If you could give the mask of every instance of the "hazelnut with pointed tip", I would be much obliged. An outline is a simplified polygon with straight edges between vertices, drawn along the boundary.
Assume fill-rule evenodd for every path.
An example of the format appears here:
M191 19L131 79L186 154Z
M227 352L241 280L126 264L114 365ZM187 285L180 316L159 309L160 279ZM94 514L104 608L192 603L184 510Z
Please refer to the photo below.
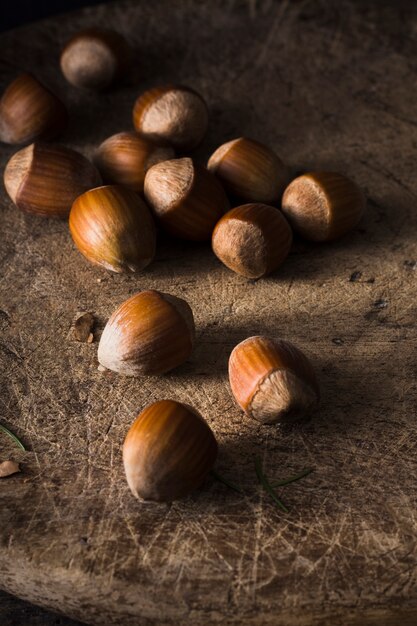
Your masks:
M140 197L134 192L121 186L109 185L89 190L77 198L71 208L69 219L69 228L75 244L79 250L90 262L115 272L138 272L147 266L153 259L155 254L156 236L153 219L148 208Z
M362 217L365 207L365 196L354 182L345 176L334 172L312 172L303 175L292 181L283 194L282 203L282 210L295 231L305 238L312 241L323 242L337 239L355 227Z
M215 463L218 447L214 434L199 412L190 406L173 400L163 400L147 406L138 416L128 431L123 447L123 461L128 484L134 496L146 500L169 502L187 495L201 485Z
M169 233L177 237L195 241L201 241L210 239L214 227L219 218L228 210L229 206L225 193L219 182L202 166L196 164L189 158L181 158L158 163L149 169L145 177L144 191L146 200L162 225Z
M0 141L11 144L22 144L31 142L36 139L51 139L58 135L67 126L68 116L65 106L54 94L31 75L25 73L20 75L7 87L0 100Z
M172 295L151 290L138 293L120 305L107 322L98 346L98 359L101 365L109 369L122 374L132 376L163 374L185 362L191 354L195 338L195 329L192 311L187 302Z
M312 365L305 355L290 342L261 336L253 336L238 344L231 353L229 361L229 378L232 391L237 403L248 415L265 424L269 424L300 417L315 407L319 400L319 388Z
M76 87L94 90L102 90L107 88L121 77L126 71L130 63L131 51L124 37L115 31L93 28L77 32L66 44L61 54L60 63L62 72L69 83Z
M7 193L19 209L45 217L66 217L71 209L71 205L78 196L87 190L98 185L101 181L98 171L84 156L77 152L68 148L54 144L37 142L20 150L11 157L6 166L4 174L4 182Z
M222 145L213 153L208 162L208 169L220 179L227 192L247 202L258 202L269 204L276 202L281 196L289 177L288 169L277 155L268 147L254 140L242 137L228 142Z
M174 158L175 154L173 149L168 146L162 146L142 137L137 132L122 132L114 135L105 140L98 148L95 155L94 161L104 180L110 183L124 185L137 192L143 192L145 173L151 166L162 161Z
M200 144L207 131L208 121L208 113L206 104L200 95L192 89L182 86L169 85L150 89L136 99L133 111L133 121L135 129L143 136L160 143L166 143L181 151L192 150Z
M231 270L248 278L255 279L266 275L277 269L288 255L292 241L292 231L286 219L278 209L264 204L246 204L232 209L221 218L214 229L212 237L212 248L217 257Z

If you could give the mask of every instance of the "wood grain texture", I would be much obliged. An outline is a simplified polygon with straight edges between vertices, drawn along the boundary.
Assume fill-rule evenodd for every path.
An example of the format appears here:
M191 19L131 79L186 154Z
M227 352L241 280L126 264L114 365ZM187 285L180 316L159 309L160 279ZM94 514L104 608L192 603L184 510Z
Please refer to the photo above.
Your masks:
M49 221L22 214L1 194L0 300L1 420L22 438L30 451L19 454L1 437L1 457L21 461L23 472L0 483L0 588L91 624L150 626L155 624L314 626L413 625L417 618L415 456L416 195L415 156L417 141L415 94L417 12L409 4L365 3L246 2L155 0L150 3L131 0L86 10L0 35L0 80L2 88L20 70L33 71L67 102L72 122L62 141L87 155L107 136L131 128L131 109L139 92L157 83L185 83L200 91L211 108L211 131L196 155L205 160L219 144L243 134L269 144L295 171L337 169L351 177L368 193L367 215L353 234L338 242L322 246L298 242L277 275L252 283L221 266L207 245L187 245L160 239L156 261L139 276L113 275L88 265L73 246L65 222ZM123 475L121 445L128 426L142 407L166 396L197 406L221 443L217 470L246 489L243 498L216 482L173 506L138 503L130 494ZM139 289L157 289L187 299L195 312L198 345L189 363L163 378L135 380L97 371L96 346L66 340L75 312L93 310L98 320L96 339L113 309ZM316 364L322 387L322 405L312 420L290 428L265 427L245 417L233 402L227 382L227 359L235 343L254 334L270 334L294 341ZM132 83L98 97L69 87L59 72L59 48L78 28L113 25L138 49ZM256 484L252 456L259 454L269 477L283 478L309 465L316 472L281 492L290 514L281 514ZM14 150L2 146L2 167Z

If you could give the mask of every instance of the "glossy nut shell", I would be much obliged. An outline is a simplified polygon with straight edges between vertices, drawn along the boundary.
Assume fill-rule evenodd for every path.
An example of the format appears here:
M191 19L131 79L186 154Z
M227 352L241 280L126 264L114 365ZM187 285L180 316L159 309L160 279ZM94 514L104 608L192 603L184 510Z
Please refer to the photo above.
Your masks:
M288 255L292 241L292 231L287 221L280 211L274 207L257 203L255 204L246 204L232 209L221 218L214 229L212 239L212 247L215 254L229 269L248 278L255 279L266 275L277 269Z
M72 206L69 218L69 228L75 244L81 253L91 262L115 272L138 272L148 265L152 261L155 254L156 234L153 219L148 208L140 197L134 192L123 187L110 185L97 188L88 191L77 198Z
M190 158L181 158L158 163L149 169L145 177L144 191L146 200L157 218L167 232L174 236L195 241L210 240L215 225L219 219L230 207L224 191L219 182L203 167L194 163Z
M7 163L4 174L4 183L7 192L18 208L24 211L45 217L66 217L71 209L71 205L78 196L87 190L100 184L101 180L98 171L83 155L68 148L54 144L36 142L15 153Z
M213 153L208 162L208 169L218 177L224 186L227 192L247 202L273 203L279 200L288 181L289 176L288 169L278 156L268 147L252 139L242 137L228 142L222 145Z
M98 349L98 359L101 365L111 370L130 376L157 375L167 372L185 362L191 354L194 345L195 331L192 310L184 300L171 295L152 290L138 293L123 303L111 316L103 332Z
M137 497L145 500L162 501L171 501L185 496L201 485L214 464L217 456L217 442L209 426L198 412L190 406L171 400L163 400L154 403L143 410L132 425L126 437L123 448L123 460L127 481L132 492Z
M30 74L21 74L7 87L0 100L0 141L11 144L22 144L29 143L37 139L52 139L64 130L68 121L67 111L63 103L48 89Z
M159 143L166 143L181 151L193 149L199 145L206 134L208 123L208 113L206 104L200 95L188 87L169 85L150 89L137 98L133 111L133 121L135 129L142 135Z
M159 162L174 158L174 150L168 146L162 146L142 137L137 132L120 132L108 138L98 148L95 155L94 161L104 181L110 183L124 185L137 192L143 192L144 182L146 172L150 167Z
M229 378L232 392L239 406L250 416L263 423L273 423L302 416L314 408L319 400L319 388L312 365L305 355L291 343L283 340L259 336L255 336L247 339L236 346L232 352L229 361Z
M292 181L283 194L282 203L282 210L295 231L306 239L319 242L323 242L338 239L356 226L363 215L366 203L364 195L355 183L345 176L334 172L312 172L299 177Z

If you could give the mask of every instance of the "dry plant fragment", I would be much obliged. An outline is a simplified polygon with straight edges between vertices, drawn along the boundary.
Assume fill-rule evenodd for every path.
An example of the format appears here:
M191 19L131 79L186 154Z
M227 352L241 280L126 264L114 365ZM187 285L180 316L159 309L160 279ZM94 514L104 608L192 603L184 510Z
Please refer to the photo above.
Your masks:
M0 478L4 478L14 474L20 472L20 468L18 463L15 462L10 460L7 460L0 463Z
M92 331L95 322L94 315L90 312L77 312L76 317L70 330L71 336L73 340L80 342L89 343L93 343L94 338Z

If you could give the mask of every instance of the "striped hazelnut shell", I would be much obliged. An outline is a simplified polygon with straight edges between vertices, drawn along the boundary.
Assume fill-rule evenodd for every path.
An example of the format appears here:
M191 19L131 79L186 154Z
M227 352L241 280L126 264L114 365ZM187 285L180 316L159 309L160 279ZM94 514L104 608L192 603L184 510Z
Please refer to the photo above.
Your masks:
M154 258L156 242L156 233L153 219L148 208L142 199L134 192L121 186L108 185L100 187L87 191L76 199L71 208L69 219L69 226L72 237L77 248L90 262L115 272L138 272L148 265Z
M7 87L0 100L0 141L11 144L22 144L29 143L37 139L52 139L64 130L68 122L67 110L61 100L31 75L25 73L20 75Z
M163 374L185 362L191 354L195 338L195 329L192 311L187 302L174 296L151 290L138 293L120 305L107 322L98 346L98 359L101 365L109 369L122 374L132 376Z
M127 434L123 447L123 461L128 484L134 496L145 500L160 501L171 501L185 496L200 486L215 463L218 447L214 434L199 412L190 406L171 400L164 400L151 404L138 415Z
M18 208L24 211L45 217L55 217L62 218L67 216L75 199L85 191L100 184L101 180L98 172L91 162L80 153L60 145L37 142L20 150L11 157L6 166L4 174L4 183L7 192Z
M200 144L206 133L208 125L208 113L207 106L202 97L192 89L183 86L167 85L149 89L136 99L133 111L133 121L135 129L142 135L159 143L166 143L181 151L192 150Z
M95 155L94 161L104 181L110 183L124 185L137 192L143 192L144 182L146 172L152 165L175 157L174 149L168 146L161 146L133 132L122 132L114 135L105 140L98 148Z
M363 215L366 203L364 195L357 185L351 180L345 176L334 172L312 172L303 175L292 181L283 194L282 203L282 210L295 231L308 240L322 242L338 239L357 225Z
M276 270L286 258L290 250L292 241L292 231L286 219L278 209L264 204L254 203L239 206L232 209L221 218L214 229L212 237L212 247L215 254L229 269L250 279L260 278Z
M250 416L263 423L268 424L300 417L315 407L319 400L319 388L312 365L305 355L291 343L280 339L273 339L261 336L255 336L247 339L237 345L231 353L229 361L229 379L232 392L239 406Z
M229 208L228 200L220 183L204 167L194 163L191 158L181 158L158 163L149 169L145 176L144 191L146 200L164 229L173 236L195 241L210 240L215 225L219 219Z
M208 169L220 179L227 192L247 202L259 202L269 204L279 200L289 179L288 169L278 156L268 147L252 139L242 137L230 141L222 145L213 153L208 162Z
M123 76L131 63L131 50L123 36L115 31L94 28L90 28L76 33L66 44L61 54L60 61L61 69L68 82L76 87L100 91L107 88Z

